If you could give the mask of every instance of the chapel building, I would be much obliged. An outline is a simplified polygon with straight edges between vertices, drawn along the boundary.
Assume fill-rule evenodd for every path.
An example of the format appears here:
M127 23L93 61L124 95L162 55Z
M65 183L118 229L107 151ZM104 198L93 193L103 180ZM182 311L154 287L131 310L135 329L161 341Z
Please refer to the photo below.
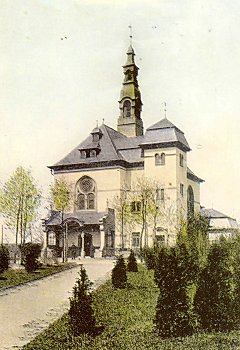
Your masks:
M131 44L127 53L127 60L123 68L124 78L120 95L119 106L119 116L116 130L104 124L93 129L83 141L65 157L50 168L56 180L64 178L71 188L73 200L71 206L64 215L63 223L66 227L68 251L70 255L72 246L76 247L76 255L83 257L99 257L115 255L119 250L139 249L141 228L136 224L132 231L123 227L123 222L119 224L119 217L114 202L116 198L120 198L127 192L136 191L135 185L140 177L158 182L157 196L159 201L159 211L164 208L167 218L158 220L154 236L150 223L148 229L148 239L144 241L149 245L153 244L154 239L169 244L174 244L176 237L177 220L200 211L200 183L203 181L190 170L187 165L187 153L191 150L182 130L165 118L148 127L144 134L143 121L141 116L142 102L138 81L138 70L134 58L135 54ZM63 238L61 217L59 211L52 211L50 216L45 222L47 238L47 245L49 250L57 250L60 256L63 248ZM141 210L141 200L130 203L133 210L137 211Z

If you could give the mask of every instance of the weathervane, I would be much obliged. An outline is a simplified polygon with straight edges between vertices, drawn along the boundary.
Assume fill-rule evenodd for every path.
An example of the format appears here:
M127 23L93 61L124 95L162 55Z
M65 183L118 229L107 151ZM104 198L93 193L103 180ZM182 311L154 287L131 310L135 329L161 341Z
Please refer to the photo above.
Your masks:
M128 27L130 30L130 36L129 34L130 41L130 45L132 45L132 37L133 39L132 31L132 27L130 24Z

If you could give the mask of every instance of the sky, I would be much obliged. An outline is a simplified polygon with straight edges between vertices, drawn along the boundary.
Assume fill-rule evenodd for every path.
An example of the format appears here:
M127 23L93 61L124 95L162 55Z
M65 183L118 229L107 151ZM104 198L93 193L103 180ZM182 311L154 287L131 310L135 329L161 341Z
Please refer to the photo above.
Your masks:
M133 45L136 55L136 63L140 69L138 78L143 104L142 117L145 129L164 117L163 104L167 103L167 118L184 132L192 150L188 156L188 164L197 175L206 181L201 186L201 204L208 208L212 207L240 220L240 163L239 159L240 111L240 25L240 2L223 0L114 0L0 0L1 7L0 16L0 180L3 184L19 165L30 168L45 197L53 178L47 166L56 163L84 139L96 125L96 119L101 125L103 117L106 125L116 128L119 111L118 103L123 77L122 65L126 62L126 52L129 45L129 24L133 29Z

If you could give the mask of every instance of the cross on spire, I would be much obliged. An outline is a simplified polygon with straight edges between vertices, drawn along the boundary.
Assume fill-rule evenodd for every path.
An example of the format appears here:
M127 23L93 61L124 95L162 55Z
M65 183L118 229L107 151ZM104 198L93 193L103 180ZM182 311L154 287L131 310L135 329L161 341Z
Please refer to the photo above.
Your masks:
M133 39L132 30L132 26L130 25L128 26L130 34L129 36L130 40L130 45L132 45L132 37Z

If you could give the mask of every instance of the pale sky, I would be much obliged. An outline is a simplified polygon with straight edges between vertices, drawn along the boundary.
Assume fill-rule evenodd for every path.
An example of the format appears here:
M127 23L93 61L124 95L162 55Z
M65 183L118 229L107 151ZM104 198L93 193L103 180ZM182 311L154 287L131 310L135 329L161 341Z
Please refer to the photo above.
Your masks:
M162 110L164 100L167 104L167 118L184 131L192 150L188 157L189 167L206 182L201 187L201 205L212 207L240 220L240 164L239 160L240 136L240 4L239 0L148 0L144 1L116 0L0 0L0 180L4 183L19 164L32 169L32 174L46 193L52 177L47 166L55 163L81 142L104 117L106 125L116 128L119 113L118 102L123 77L122 66L126 60L126 53L129 43L129 24L133 26L133 44L139 69L139 82L143 104L142 117L146 128L164 117Z

